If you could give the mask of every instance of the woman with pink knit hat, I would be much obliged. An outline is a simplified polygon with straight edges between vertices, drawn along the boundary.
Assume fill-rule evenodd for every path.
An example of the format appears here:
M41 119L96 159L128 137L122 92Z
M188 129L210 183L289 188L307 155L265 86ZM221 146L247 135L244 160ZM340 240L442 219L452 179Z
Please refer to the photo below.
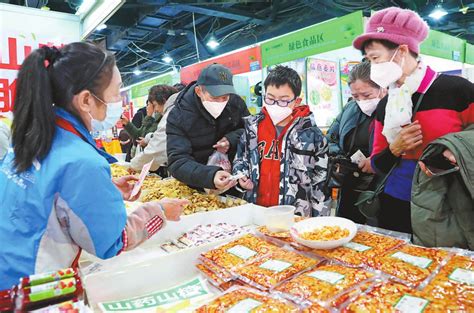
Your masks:
M371 79L382 88L389 87L388 95L381 100L377 108L371 166L378 172L385 175L389 173L384 191L379 197L381 204L379 215L379 226L388 229L410 233L412 232L410 210L411 189L414 172L421 154L430 142L447 134L461 131L474 122L474 85L462 77L441 75L419 60L420 44L427 38L429 27L416 12L409 10L393 7L376 12L369 20L364 34L355 39L353 46L362 52L371 63ZM443 156L451 163L456 164L456 159L451 151L445 149ZM420 168L428 175L432 175L429 168L420 162Z

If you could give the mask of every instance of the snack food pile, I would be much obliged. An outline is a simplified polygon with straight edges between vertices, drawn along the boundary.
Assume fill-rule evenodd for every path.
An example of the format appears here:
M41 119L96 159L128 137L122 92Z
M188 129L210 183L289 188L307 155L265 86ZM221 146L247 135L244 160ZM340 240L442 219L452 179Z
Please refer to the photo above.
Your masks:
M147 202L159 200L166 198L171 198L188 199L191 203L185 207L184 214L187 215L200 212L212 211L246 204L247 202L241 199L228 197L222 197L215 195L209 195L201 193L172 178L168 179L154 181L152 186L150 189L143 187L141 202Z
M299 235L302 239L316 241L327 241L338 240L349 236L349 230L338 226L324 226L311 231L300 233Z
M332 250L297 249L298 245L284 232L273 233L260 226L257 236L249 234L202 253L196 266L203 276L213 285L224 293L199 308L197 312L295 312L407 312L408 309L415 312L474 312L474 258L451 251L416 246L409 244L405 238L396 238L361 227L355 238L348 244Z

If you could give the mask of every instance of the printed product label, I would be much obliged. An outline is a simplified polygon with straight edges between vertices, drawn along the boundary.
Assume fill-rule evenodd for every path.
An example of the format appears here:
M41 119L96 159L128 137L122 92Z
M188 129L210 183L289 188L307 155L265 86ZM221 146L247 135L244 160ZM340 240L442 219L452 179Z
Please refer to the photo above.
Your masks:
M346 277L343 275L339 273L328 271L320 270L316 270L306 275L320 280L334 285Z
M278 260L269 260L258 266L261 268L265 269L270 270L277 273L281 272L288 268L292 266L292 264L290 263Z
M456 268L448 277L450 279L459 282L468 284L474 286L474 271L469 270L460 268Z
M428 267L432 262L432 260L427 258L414 256L401 252L397 252L391 255L391 256L405 262L424 269Z
M353 242L350 242L344 245L343 246L350 249L354 250L358 252L363 252L372 249L372 247L357 243Z
M227 250L227 252L236 256L244 260L246 260L256 255L258 253L244 246L240 245L237 245Z
M425 299L417 297L410 296L408 295L403 295L395 306L395 308L398 312L403 313L422 313L425 308L428 305L429 301Z
M227 309L226 313L248 313L252 311L254 309L260 306L262 303L256 300L252 299L246 299L239 302L228 310Z

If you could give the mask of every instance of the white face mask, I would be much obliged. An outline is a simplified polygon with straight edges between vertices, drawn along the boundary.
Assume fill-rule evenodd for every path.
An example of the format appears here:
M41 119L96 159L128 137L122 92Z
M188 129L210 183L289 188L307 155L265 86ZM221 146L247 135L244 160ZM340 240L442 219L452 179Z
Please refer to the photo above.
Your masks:
M228 101L221 102L207 101L202 101L202 103L204 107L211 115L215 119L217 119L222 113L225 108L226 104L227 106Z
M376 109L378 104L380 100L379 98L372 98L374 99L362 100L356 100L357 103L359 107L363 113L369 116L371 116Z
M382 88L387 88L391 84L395 82L401 78L403 74L402 68L404 61L402 58L402 64L401 66L392 61L399 50L397 50L392 57L390 61L376 64L377 63L371 63L371 67L370 76L371 80Z
M376 109L378 104L380 101L381 100L380 97L381 90L379 90L379 93L376 98L363 100L356 100L357 103L359 107L363 113L369 116L371 116Z
M275 104L273 105L269 105L263 104L266 109L272 121L275 126L282 121L292 114L293 110L289 107L281 107Z
M100 99L95 96L93 96L97 99L105 104L106 104L106 115L104 120L100 121L93 118L89 111L89 116L91 117L91 121L92 131L95 132L101 131L105 131L113 127L120 118L123 112L122 101L119 101L110 103L106 103Z

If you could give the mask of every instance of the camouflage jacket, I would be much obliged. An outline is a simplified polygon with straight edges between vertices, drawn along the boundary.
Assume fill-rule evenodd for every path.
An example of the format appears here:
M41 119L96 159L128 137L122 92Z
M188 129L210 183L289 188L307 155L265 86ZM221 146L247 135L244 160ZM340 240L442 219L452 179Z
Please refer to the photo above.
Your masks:
M326 216L330 214L329 201L329 196L325 191L324 186L327 174L328 149L327 140L317 126L312 113L307 116L295 119L283 138L280 182L279 203L296 206L296 214L304 216ZM260 176L260 157L258 149L258 125L265 116L261 113L256 115L244 118L245 123L244 130L237 149L237 154L233 164L233 175L242 173L251 179L254 184L254 189L245 193L245 199L250 202L256 203L257 198L258 184Z

